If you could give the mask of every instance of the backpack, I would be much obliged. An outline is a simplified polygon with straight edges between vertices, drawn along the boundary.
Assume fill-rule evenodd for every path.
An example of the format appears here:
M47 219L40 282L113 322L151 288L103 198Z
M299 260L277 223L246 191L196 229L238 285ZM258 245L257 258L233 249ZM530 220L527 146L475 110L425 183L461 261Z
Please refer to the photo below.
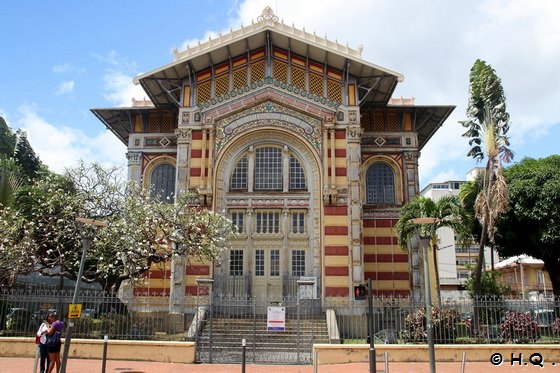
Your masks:
M61 342L61 333L57 331L56 331L51 335L46 335L46 340L45 345L48 347L53 347L58 346Z

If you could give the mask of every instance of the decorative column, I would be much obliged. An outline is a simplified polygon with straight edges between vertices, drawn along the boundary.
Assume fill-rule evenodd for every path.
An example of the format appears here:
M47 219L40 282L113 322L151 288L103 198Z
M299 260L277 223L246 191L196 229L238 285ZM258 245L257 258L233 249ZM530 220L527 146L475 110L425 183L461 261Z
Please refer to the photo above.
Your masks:
M283 192L288 192L289 190L289 180L290 160L288 146L284 145L282 154L282 158L283 166L282 164L283 176L282 174L283 180Z
M254 188L254 182L255 160L255 151L253 146L250 146L250 147L247 154L248 160L247 180L248 184L248 192L253 192Z
M188 155L190 151L191 142L192 138L192 130L185 128L179 128L175 130L177 138L177 161L176 178L176 194L188 190Z
M360 189L361 144L362 128L358 125L350 125L347 129L346 133L348 149L348 173L347 171L349 189L348 192L348 199L350 202L349 211L350 209L350 244L352 263L352 282L354 286L363 283L364 279L363 257L362 246L362 227L363 223L362 216L362 201Z
M127 152L126 156L128 160L128 180L137 182L140 185L142 178L142 152Z
M207 136L208 130L204 129L202 131L202 137L201 142L202 146L201 153L201 177L200 188L204 188L206 184L206 154Z
M418 165L418 159L421 153L417 151L403 151L404 159L404 163L406 175L405 176L406 183L405 198L409 200L416 196L419 191Z
M182 308L185 300L185 290L184 283L186 272L184 258L178 255L173 254L171 261L171 274L170 285L169 308L170 316L169 314L170 330L178 332L184 329L184 316ZM175 192L177 196L180 193L188 190L188 156L190 148L192 136L191 129L185 128L180 126L175 132L177 137L176 183Z
M206 188L209 192L210 191L212 190L213 178L213 162L214 164L213 156L214 136L215 130L213 129L209 129L211 130L208 130L209 139L208 150L208 168L207 181Z
M419 193L418 168L418 163L419 151L403 151L404 161L404 170L405 174L404 187L403 196L407 202ZM411 278L412 282L411 286L413 299L418 302L423 298L422 279L424 274L421 264L422 255L420 244L416 239L411 245L409 252L409 261L411 268Z

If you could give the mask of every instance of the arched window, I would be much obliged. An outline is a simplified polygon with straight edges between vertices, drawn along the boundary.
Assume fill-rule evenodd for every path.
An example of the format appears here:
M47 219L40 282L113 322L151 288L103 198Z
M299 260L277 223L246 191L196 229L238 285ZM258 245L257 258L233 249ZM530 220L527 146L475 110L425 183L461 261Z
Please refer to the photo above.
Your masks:
M163 163L158 165L152 170L150 178L152 196L158 196L162 200L166 202L173 202L173 197L175 190L175 167L172 165L167 163Z
M247 157L243 156L237 164L231 177L230 189L235 190L247 190Z
M269 145L269 146L252 147L240 155L229 177L229 190L233 192L249 191L262 192L270 192L307 191L307 181L305 172L301 161L291 152L287 146L282 147Z
M395 204L395 176L391 167L383 163L375 163L368 168L366 175L366 188L367 204Z
M262 147L255 150L255 185L254 187L255 191L281 191L283 187L282 181L282 149L275 147Z

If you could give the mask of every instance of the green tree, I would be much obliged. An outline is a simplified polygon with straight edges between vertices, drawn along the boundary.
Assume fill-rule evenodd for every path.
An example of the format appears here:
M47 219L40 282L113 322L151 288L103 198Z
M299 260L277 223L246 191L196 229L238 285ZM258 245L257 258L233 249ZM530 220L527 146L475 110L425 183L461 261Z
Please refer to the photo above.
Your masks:
M488 298L501 299L511 291L510 287L504 284L500 281L501 273L494 271L485 271L482 276L482 291L481 296ZM474 277L471 274L466 281L465 286L471 298L475 297Z
M449 227L459 236L461 240L466 240L469 235L469 231L465 229L469 224L469 217L461 206L457 197L453 196L444 196L436 201L426 197L419 196L402 207L400 211L400 217L395 227L397 236L398 244L402 249L407 250L409 241L415 236L418 228L421 236L430 236L430 255L433 260L437 290L439 292L437 256L438 244L437 229L444 227ZM418 227L411 222L416 218L436 218L437 220L432 224L426 224Z
M467 112L467 120L460 122L467 130L462 136L470 138L469 143L471 149L467 155L480 162L487 158L483 181L475 202L475 215L481 223L481 229L478 260L474 279L475 295L482 295L482 268L484 261L484 249L487 242L494 243L494 237L495 225L498 217L508 209L508 193L507 184L503 174L502 162L510 162L514 155L509 148L509 140L507 134L509 130L509 115L506 110L506 100L501 81L492 67L484 61L477 59L470 71L470 94Z
M26 133L21 130L17 130L15 134L8 126L3 118L0 116L0 204L7 206L13 203L13 195L16 190L26 184L30 184L34 178L38 176L41 168L41 163L27 140Z
M554 296L560 296L560 155L554 155L540 159L525 158L520 162L509 167L504 171L507 178L510 198L510 210L500 218L496 237L499 253L503 256L514 256L524 254L543 260L544 266L550 277Z
M15 136L14 134L5 121L4 118L0 117L0 158L10 158L13 154L15 143Z
M32 180L38 176L41 168L41 163L38 157L33 149L27 139L27 134L19 128L16 132L16 140L15 142L13 156L17 163L21 168L26 177L30 180Z

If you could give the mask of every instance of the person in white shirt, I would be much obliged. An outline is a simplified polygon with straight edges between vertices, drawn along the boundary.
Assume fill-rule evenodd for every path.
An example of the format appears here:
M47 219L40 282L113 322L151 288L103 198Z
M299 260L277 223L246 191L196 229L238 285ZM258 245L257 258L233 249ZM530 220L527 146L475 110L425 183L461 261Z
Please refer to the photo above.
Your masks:
M50 362L48 351L46 344L46 334L50 326L45 320L40 326L36 334L39 339L38 347L40 352L40 373L46 373L48 369L48 366Z

